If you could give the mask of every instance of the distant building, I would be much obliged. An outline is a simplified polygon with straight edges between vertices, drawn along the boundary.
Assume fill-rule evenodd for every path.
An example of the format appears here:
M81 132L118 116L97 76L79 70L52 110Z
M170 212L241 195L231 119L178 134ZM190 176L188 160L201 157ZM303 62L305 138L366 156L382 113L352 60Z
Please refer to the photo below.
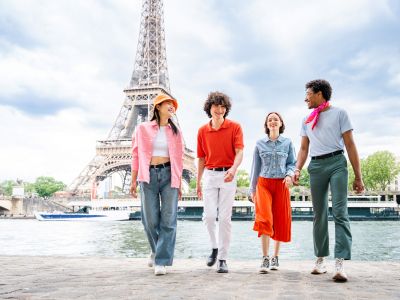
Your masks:
M18 198L23 198L24 196L24 187L22 184L21 186L17 185L19 186L14 186L12 189L12 196Z
M53 196L53 197L60 198L67 198L73 195L70 192L66 191L58 191L54 193Z
M389 191L400 191L400 173L399 173L392 182L389 186ZM396 157L396 162L399 163L400 163L400 156Z

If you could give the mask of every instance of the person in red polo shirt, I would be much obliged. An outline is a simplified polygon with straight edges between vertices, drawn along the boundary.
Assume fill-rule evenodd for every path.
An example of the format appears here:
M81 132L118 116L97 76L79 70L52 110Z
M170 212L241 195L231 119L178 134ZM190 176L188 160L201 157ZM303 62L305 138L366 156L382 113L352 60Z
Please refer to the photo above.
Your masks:
M231 102L228 96L219 92L213 92L209 94L204 106L204 110L211 119L208 123L201 127L198 132L197 155L199 160L198 164L197 191L198 197L204 201L204 207L203 220L207 228L209 234L212 250L211 254L207 260L207 265L211 267L215 264L218 257L217 273L228 273L228 268L226 262L231 236L231 222L232 208L234 201L236 190L236 171L242 161L244 144L241 126L237 123L227 119L226 118L231 108ZM217 238L217 216L219 225Z

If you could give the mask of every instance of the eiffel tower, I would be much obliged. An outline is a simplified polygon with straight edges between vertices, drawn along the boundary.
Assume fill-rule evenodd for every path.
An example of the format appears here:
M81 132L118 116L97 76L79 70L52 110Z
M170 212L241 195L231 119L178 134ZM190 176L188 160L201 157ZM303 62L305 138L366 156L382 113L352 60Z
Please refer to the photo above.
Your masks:
M142 122L149 121L153 98L162 93L172 96L170 90L166 54L164 25L162 0L143 0L139 38L134 68L129 87L124 90L125 99L116 121L106 139L97 141L95 157L91 161L71 184L68 188L72 194L81 194L85 195L92 193L98 183L116 172L121 176L123 192L128 193L131 179L131 154L132 136L136 126ZM183 179L188 183L195 173L194 152L185 147Z

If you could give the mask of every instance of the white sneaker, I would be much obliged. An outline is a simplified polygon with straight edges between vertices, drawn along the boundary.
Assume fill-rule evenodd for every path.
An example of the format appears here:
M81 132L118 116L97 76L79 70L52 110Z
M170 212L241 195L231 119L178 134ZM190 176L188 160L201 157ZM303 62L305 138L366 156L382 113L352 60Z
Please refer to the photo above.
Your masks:
M263 274L267 274L269 270L270 265L269 256L263 256L262 263L259 268L259 273Z
M277 270L279 269L279 265L278 256L275 256L271 258L270 267L271 270Z
M148 265L149 267L153 267L154 263L155 255L154 253L150 253L148 260Z
M157 275L164 275L168 272L167 271L165 266L155 265L154 274Z
M345 272L344 273L344 268L343 264L344 260L343 258L336 258L335 261L335 273L333 277L333 280L340 282L344 282L348 280L348 278Z
M326 266L325 262L324 257L318 257L316 261L315 265L312 271L311 270L311 274L322 274L327 272Z

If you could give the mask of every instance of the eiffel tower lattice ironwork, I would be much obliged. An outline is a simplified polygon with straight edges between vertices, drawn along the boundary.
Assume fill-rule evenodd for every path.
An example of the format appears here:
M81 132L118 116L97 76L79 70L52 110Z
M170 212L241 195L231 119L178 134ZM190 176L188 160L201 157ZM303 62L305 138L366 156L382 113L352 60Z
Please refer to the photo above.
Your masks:
M88 194L97 183L116 172L120 174L122 181L122 190L127 192L130 186L131 174L131 147L132 135L136 126L142 122L149 120L153 98L162 93L172 96L170 92L166 53L162 0L143 0L139 38L134 68L129 87L124 90L125 98L121 109L106 140L97 140L96 155L69 187L70 191L75 194L79 193ZM183 179L188 182L196 172L193 151L187 148L184 155L184 166Z

